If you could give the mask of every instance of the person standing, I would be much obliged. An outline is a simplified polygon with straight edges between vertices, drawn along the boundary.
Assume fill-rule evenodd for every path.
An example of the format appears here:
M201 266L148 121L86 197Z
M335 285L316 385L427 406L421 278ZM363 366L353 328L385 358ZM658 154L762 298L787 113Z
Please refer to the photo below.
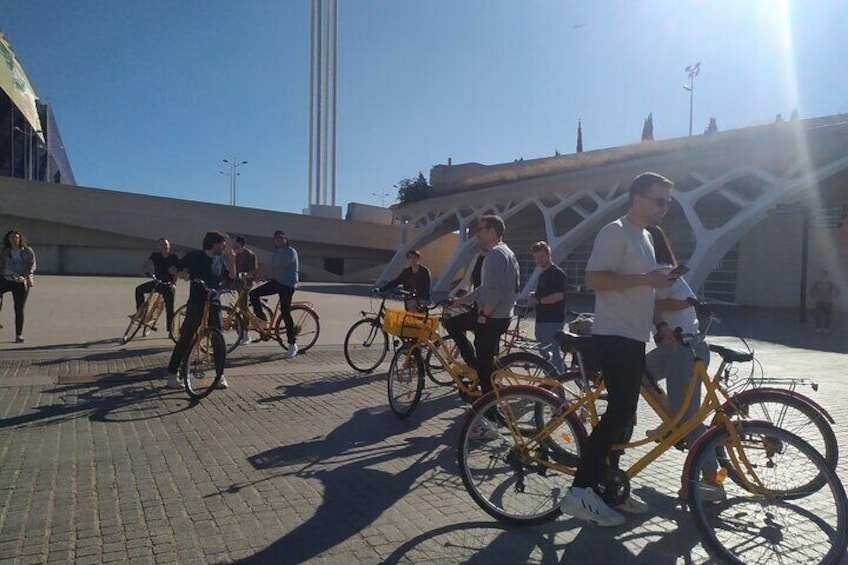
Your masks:
M467 295L453 300L454 305L465 305L476 302L478 306L474 335L475 368L477 373L482 394L492 391L491 376L495 357L498 353L500 339L509 327L519 286L519 264L513 252L502 240L505 230L505 223L499 215L484 215L479 218L475 232L480 248L486 250L485 258L482 263L480 286Z
M597 235L586 269L586 285L596 293L593 333L608 395L607 409L590 436L581 457L572 486L561 501L560 508L565 514L603 526L616 526L624 523L624 517L598 496L599 488L606 475L608 456L615 462L617 455L611 453L611 446L628 437L637 407L642 376L645 370L645 343L650 337L654 317L655 289L671 286L667 269L658 268L651 237L645 229L649 225L658 225L670 207L672 182L659 174L647 172L634 178L629 190L629 210L625 216L604 226ZM637 499L632 493L618 509L626 512L642 513L648 510L645 503Z
M815 300L815 317L816 333L821 333L830 334L831 319L834 301L839 296L840 292L839 288L830 280L828 271L823 269L820 274L820 278L814 283L810 294Z
M297 251L290 244L285 232L278 230L273 233L273 239L275 250L272 256L270 269L271 279L262 285L251 291L249 295L254 313L258 318L264 319L260 297L277 294L279 298L280 313L285 324L288 347L284 358L291 359L297 355L296 334L291 312L291 304L298 280L299 272L299 264Z
M159 292L164 299L166 316L166 323L168 334L172 336L173 330L172 326L174 310L175 290L174 286L175 276L170 272L170 268L176 265L179 260L178 256L171 252L171 246L169 240L163 237L156 241L156 250L148 256L141 268L141 273L153 273L156 279L144 283L136 287L135 291L136 311L145 300L145 294L152 292Z
M246 239L242 236L233 236L231 245L235 255L235 260L236 276L239 277L245 275L250 277L255 276L258 266L257 257L253 251L246 247Z
M535 333L537 341L545 348L553 353L552 364L560 375L565 374L565 366L557 344L554 339L558 332L563 330L565 323L565 298L566 276L563 270L551 261L551 250L546 241L540 241L533 244L531 248L536 266L542 269L535 292L530 292L528 306L536 309L535 326Z
M411 250L405 255L409 265L402 270L398 276L384 285L377 289L382 292L402 285L404 289L414 292L414 296L405 301L405 310L413 312L420 312L419 305L428 303L431 297L431 274L428 268L420 264L420 258L421 254L419 250Z
M12 229L4 235L2 247L0 251L0 272L2 276L0 280L0 298L7 292L11 292L13 297L15 320L15 343L24 343L23 330L25 318L24 311L29 292L34 284L34 273L36 269L36 260L34 251L28 246L25 237L19 231Z
M218 289L224 281L229 280L231 269L234 269L234 254L227 247L227 238L221 232L207 232L203 239L202 250L195 250L188 253L169 269L171 273L190 280L190 292L185 315L179 338L174 348L168 367L168 388L182 388L178 373L183 359L190 346L196 331L201 324L206 302L210 300L210 309L207 325L221 329L221 305L217 294L209 297L204 286L194 281L200 280L207 288ZM226 379L223 375L216 388L229 388ZM218 268L216 259L222 260L224 268Z

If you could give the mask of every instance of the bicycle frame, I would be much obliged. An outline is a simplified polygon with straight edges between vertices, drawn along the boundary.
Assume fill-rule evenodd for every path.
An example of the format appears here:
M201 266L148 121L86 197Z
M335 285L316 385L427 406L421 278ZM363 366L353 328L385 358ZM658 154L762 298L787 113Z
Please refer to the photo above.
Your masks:
M271 316L268 320L264 320L255 315L252 309L248 304L247 298L250 289L246 287L237 291L237 296L228 316L222 322L222 327L229 327L237 316L242 316L247 328L253 329L259 333L262 339L278 339L276 328L276 324L277 318L281 315L279 300L276 304ZM314 311L314 304L310 301L292 301L291 307L300 306Z
M741 442L732 421L727 416L718 395L720 378L727 362L723 361L713 378L709 376L702 361L697 359L685 400L673 418L668 415L655 397L643 384L640 389L640 393L659 416L665 416L663 428L660 432L666 436L653 448L624 471L628 479L632 479L664 453L681 441L699 425L713 415L712 424L726 428L731 438L730 445L742 456L731 456L731 462L738 469L744 469L743 479L746 483L745 487L752 492L763 493L767 492L744 453L739 447ZM556 415L529 439L518 429L517 420L509 404L501 400L502 387L494 386L494 393L498 400L498 407L503 413L516 445L532 459L535 463L567 475L575 475L576 469L534 454L534 446L541 446L545 439L552 436L571 414L585 409L591 414L593 425L597 424L598 418L595 405L604 387L587 388L582 396ZM692 398L696 386L705 385L707 392L696 414L681 423L687 407ZM617 451L634 448L656 441L654 436L642 440L613 445L611 449ZM527 376L523 379L550 387L565 389L557 380ZM562 403L561 399L551 395L557 403ZM748 480L748 476L754 477L756 484Z

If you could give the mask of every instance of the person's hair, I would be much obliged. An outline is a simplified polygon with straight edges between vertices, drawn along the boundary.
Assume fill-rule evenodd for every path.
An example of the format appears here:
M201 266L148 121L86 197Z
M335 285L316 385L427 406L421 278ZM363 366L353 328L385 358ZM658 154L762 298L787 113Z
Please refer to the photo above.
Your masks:
M242 236L238 235L233 238L236 242L238 242L241 246L245 246L246 244L246 239Z
M205 234L203 241L203 251L212 249L215 245L226 242L226 237L223 233L215 231L210 231Z
M12 249L11 240L11 235L16 234L20 236L20 247L22 248L27 247L27 242L25 236L20 232L14 229L10 229L5 235L3 239L3 249Z
M485 225L485 227L493 228L498 236L498 237L502 237L505 232L505 224L501 216L493 214L481 215L477 222L477 226Z
M677 266L678 262L672 248L669 240L664 230L659 226L647 226L645 229L650 233L653 239L656 262L662 264L673 266Z
M645 196L655 184L671 189L675 185L671 180L657 173L651 172L646 172L637 176L632 182L629 191L629 198L632 205L634 195Z
M412 249L414 250L411 250L406 253L406 257L409 258L410 256L414 256L420 259L421 255L420 251L416 249Z
M532 253L536 253L541 251L545 251L550 255L551 251L550 247L546 241L538 241L531 245L530 249Z

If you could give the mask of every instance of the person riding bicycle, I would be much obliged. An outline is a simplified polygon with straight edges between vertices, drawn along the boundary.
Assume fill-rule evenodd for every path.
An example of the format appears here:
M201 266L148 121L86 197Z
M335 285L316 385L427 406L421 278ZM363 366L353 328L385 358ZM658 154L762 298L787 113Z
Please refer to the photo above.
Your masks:
M190 292L185 315L179 338L174 348L168 367L168 388L182 388L178 373L182 361L192 343L195 333L201 324L206 302L210 301L209 319L205 322L212 327L221 329L221 306L217 293L210 298L204 286L194 281L200 280L207 288L216 289L224 282L229 280L231 269L234 269L234 254L227 246L227 238L221 232L207 232L203 240L202 250L195 250L188 253L170 268L170 273L191 281ZM223 374L217 386L223 389L228 388L228 384ZM216 258L223 259L223 265L219 266Z
M492 383L491 379L494 360L498 353L500 339L509 327L519 287L519 264L513 252L502 240L506 225L499 215L483 215L478 220L475 232L480 248L487 251L481 267L480 285L468 294L451 300L451 304L459 306L477 302L478 308L474 331L475 338L473 349L464 332L453 336L465 362L476 369L482 393L486 394L492 390Z
M536 264L542 271L538 280L536 290L530 293L528 299L528 307L536 309L535 322L535 336L542 346L552 348L553 354L551 361L557 372L562 376L565 372L564 364L554 337L565 327L565 298L566 276L563 270L551 261L551 250L546 241L539 241L530 246Z
M609 506L598 494L607 474L608 457L613 471L620 454L611 452L612 445L626 439L629 435L637 408L642 377L645 369L645 343L650 337L654 311L655 289L671 286L667 269L658 268L650 235L644 228L660 223L671 203L672 181L655 173L645 172L634 179L629 190L630 208L625 216L604 226L596 237L586 269L586 285L596 293L593 336L608 395L607 409L598 424L593 430L581 455L572 486L560 503L563 513L603 526L616 526L624 523L624 517ZM648 510L645 504L631 493L630 497L617 509L633 513L642 513Z
M157 292L161 294L164 300L166 317L166 325L169 336L173 331L172 325L174 310L175 289L173 285L176 277L168 270L177 264L179 257L171 251L171 246L168 239L161 237L156 242L155 251L149 255L142 265L140 272L144 274L153 274L157 280L148 281L136 287L135 291L136 311L145 300L145 295L151 292Z
M419 250L411 250L405 255L409 265L402 270L400 274L395 278L377 289L381 293L391 289L402 285L404 289L414 293L412 297L405 300L405 310L412 312L421 312L420 305L429 303L431 296L431 274L428 268L420 264L420 258L421 254Z
M297 355L298 350L294 323L291 314L291 302L298 281L299 269L298 253L291 245L285 233L281 230L276 230L273 235L273 241L275 250L272 256L270 269L271 279L262 285L252 290L249 295L254 314L259 318L264 320L265 316L262 310L261 297L274 294L278 294L280 314L285 324L288 347L285 353L285 358L290 359Z

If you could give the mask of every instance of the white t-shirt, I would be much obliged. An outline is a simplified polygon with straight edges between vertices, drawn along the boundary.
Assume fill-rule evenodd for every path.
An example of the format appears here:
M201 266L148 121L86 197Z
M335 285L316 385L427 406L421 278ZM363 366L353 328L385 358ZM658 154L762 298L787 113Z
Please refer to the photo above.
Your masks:
M684 333L691 334L698 334L699 322L695 308L691 306L682 310L666 311L661 312L662 321L666 322L672 330L679 326ZM685 300L691 297L697 297L690 287L683 278L679 278L674 284L666 288L661 288L656 290L656 300L672 298L670 299Z
M595 238L593 249L586 268L587 271L603 271L618 274L644 274L657 269L652 239L648 232L634 225L625 218L621 218L604 226ZM592 330L593 334L619 336L643 342L649 340L652 326L655 295L654 288L649 286L634 286L622 290L596 291L595 308L595 316Z

